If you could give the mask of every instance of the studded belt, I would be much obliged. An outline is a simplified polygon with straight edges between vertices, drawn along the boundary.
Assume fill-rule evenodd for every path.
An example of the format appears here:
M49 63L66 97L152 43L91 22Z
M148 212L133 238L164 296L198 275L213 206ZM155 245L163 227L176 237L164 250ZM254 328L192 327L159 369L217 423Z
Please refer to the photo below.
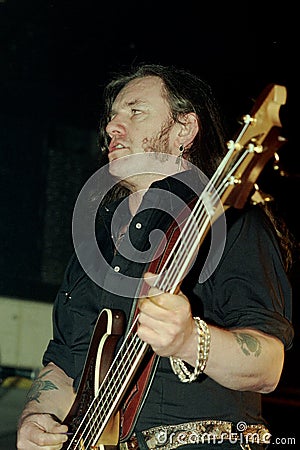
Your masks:
M202 420L200 421L188 422L175 425L167 425L154 427L142 432L147 447L151 450L172 450L185 445L210 443L213 444L220 444L223 442L229 442L233 444L240 444L240 448L250 449L249 444L269 444L271 435L269 431L263 424L253 425L241 421L234 425L233 422L213 420ZM138 450L139 446L136 434L133 434L129 440L120 444L120 450Z

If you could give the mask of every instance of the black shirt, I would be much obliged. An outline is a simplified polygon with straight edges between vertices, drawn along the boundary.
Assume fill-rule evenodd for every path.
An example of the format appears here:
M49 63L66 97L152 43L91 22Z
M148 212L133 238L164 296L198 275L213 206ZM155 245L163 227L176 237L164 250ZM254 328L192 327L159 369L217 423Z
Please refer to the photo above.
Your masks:
M153 184L151 189L145 195L139 213L131 220L126 234L130 236L131 247L126 237L116 252L113 236L130 217L126 207L117 216L120 223L114 223L114 231L110 227L115 210L119 203L101 208L97 222L97 240L102 257L99 264L99 254L93 246L83 242L81 250L73 255L67 268L63 282L55 300L53 312L53 336L44 355L43 364L53 362L74 379L74 387L78 386L96 319L103 308L116 308L124 311L128 320L136 290L139 286L141 276L153 256L153 251L149 231L159 228L166 230L178 212L172 192L189 202L195 193L184 187L178 179L169 178ZM260 207L256 206L241 211L229 210L226 214L226 240L218 240L203 273L203 263L209 251L210 235L204 242L197 258L182 284L182 289L190 300L194 315L200 315L207 323L227 328L246 327L260 330L277 337L289 348L293 340L291 286L284 270L278 244L269 220ZM242 420L250 424L264 423L261 413L261 395L253 392L240 392L225 388L204 374L194 383L182 383L172 371L168 358L160 358L156 374L136 424L136 429L141 430L164 424L174 424L194 420L209 419L226 420L237 422ZM169 205L168 214L161 207L167 199Z

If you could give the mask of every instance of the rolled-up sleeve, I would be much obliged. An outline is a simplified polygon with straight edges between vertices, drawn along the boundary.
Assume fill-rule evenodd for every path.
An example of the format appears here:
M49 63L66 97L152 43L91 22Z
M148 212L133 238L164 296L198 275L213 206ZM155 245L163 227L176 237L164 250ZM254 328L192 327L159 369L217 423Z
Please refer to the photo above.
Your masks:
M284 268L278 242L268 219L260 208L254 207L253 209L241 214L238 219L229 224L227 242L220 262L210 279L199 288L199 297L209 296L212 300L210 305L206 305L205 316L222 327L231 328L254 328L277 337L283 342L286 349L291 347L294 335L294 330L292 324L292 287Z

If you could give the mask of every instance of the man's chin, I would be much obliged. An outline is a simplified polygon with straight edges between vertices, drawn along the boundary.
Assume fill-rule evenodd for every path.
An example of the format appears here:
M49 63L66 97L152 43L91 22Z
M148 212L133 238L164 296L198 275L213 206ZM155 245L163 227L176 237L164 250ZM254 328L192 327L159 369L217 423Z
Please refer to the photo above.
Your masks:
M109 165L109 173L120 181L125 182L127 184L134 185L136 180L137 185L144 187L151 184L154 181L176 173L178 170L177 158L169 154L155 153L140 153L132 155L127 155L119 158L115 158L111 154Z
M120 161L120 159L116 158L117 159L112 159L109 163L109 173L113 176L121 180L123 178L128 176L128 167L124 165L124 161Z

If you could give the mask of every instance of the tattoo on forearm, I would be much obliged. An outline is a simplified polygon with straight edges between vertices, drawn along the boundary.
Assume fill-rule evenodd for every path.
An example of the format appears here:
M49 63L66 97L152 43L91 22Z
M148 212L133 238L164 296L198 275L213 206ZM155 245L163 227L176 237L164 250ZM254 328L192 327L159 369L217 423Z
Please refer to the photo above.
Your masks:
M53 382L48 380L46 380L42 379L52 371L50 370L49 370L35 380L32 385L26 397L26 403L33 401L40 403L40 402L39 398L42 392L42 391L53 390L58 390L58 388Z
M261 354L262 347L260 342L257 338L252 336L252 335L244 333L234 333L235 336L237 341L241 348L241 349L246 356L248 356L251 354L257 357Z

